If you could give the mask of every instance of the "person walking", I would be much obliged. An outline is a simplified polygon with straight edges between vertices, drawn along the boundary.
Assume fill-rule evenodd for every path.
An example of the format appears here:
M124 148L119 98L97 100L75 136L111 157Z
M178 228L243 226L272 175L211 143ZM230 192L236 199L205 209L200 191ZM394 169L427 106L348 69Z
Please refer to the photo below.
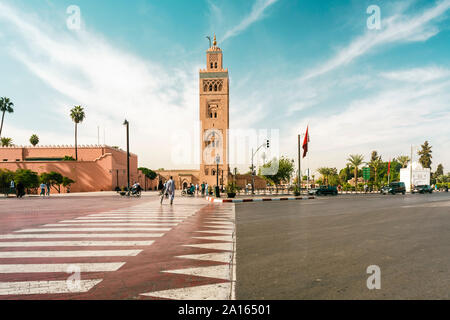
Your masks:
M40 196L43 196L45 199L46 190L47 186L43 181L40 185L41 193L40 191Z
M19 183L17 185L17 198L22 198L25 194L25 189L23 183L19 181Z
M166 193L169 197L170 199L170 203L172 206L175 194L175 186L172 175L168 181L167 181L165 185L165 189L162 196L161 197L161 204L163 203L164 197Z
M10 185L10 193L14 194L16 193L15 186L15 181L13 180L11 180Z
M47 196L50 196L50 187L51 187L49 182L47 185Z
M201 186L201 193L203 197L205 194L205 183L202 183Z

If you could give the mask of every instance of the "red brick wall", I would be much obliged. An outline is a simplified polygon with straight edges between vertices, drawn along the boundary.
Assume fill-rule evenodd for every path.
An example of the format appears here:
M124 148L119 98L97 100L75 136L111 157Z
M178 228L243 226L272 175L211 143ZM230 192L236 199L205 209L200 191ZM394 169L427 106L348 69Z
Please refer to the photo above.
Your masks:
M27 158L32 157L52 158L63 157L66 155L71 155L71 148L32 148L0 148L0 161L7 158L9 162L0 162L0 168L14 171L20 168L27 169L40 173L54 171L70 178L77 182L70 187L70 192L113 191L117 185L118 180L118 187L127 186L127 173L126 175L127 162L126 152L107 147L84 147L79 148L79 161L40 161L36 162L22 161L17 162L16 159L23 159L22 154ZM136 155L130 154L130 179L131 183L139 179L138 166L138 160ZM67 190L61 190L63 193Z

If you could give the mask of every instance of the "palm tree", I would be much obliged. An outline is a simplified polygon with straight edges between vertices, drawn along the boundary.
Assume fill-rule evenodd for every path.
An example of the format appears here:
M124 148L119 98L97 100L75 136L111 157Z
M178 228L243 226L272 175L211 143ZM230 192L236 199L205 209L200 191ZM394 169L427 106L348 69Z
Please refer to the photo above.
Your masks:
M0 138L1 136L3 127L4 117L6 112L11 113L15 112L14 111L13 106L14 108L14 104L9 100L11 99L4 97L2 98L0 98L0 112L2 112L2 118L0 128Z
M75 124L75 155L76 160L78 160L77 151L77 125L80 123L85 119L85 115L83 107L79 106L75 106L71 111L70 115L72 120Z
M396 159L402 166L402 168L406 168L410 160L410 157L408 156L400 156Z
M368 165L374 169L374 184L377 185L377 174L378 170L381 166L383 162L382 161L381 156L378 155L377 151L373 151L371 157L371 161L367 163Z
M356 155L349 155L349 157L347 160L352 167L354 168L355 172L354 176L355 182L355 191L357 187L358 171L359 166L363 164L364 156L359 154L354 154Z
M328 184L329 176L333 174L333 169L331 168L326 167L322 167L317 170L323 177L324 182L327 186Z
M420 155L419 161L423 167L424 168L431 168L432 159L431 161L432 156L431 154L432 152L431 147L432 149L431 145L429 145L428 141L424 141L426 142L422 145L421 146L422 150L418 151L418 155Z
M33 134L30 138L30 140L29 140L32 145L35 146L39 143L39 137L35 134Z
M1 146L4 147L9 147L13 145L13 143L11 142L13 142L12 138L8 138L4 137L0 139L1 143Z

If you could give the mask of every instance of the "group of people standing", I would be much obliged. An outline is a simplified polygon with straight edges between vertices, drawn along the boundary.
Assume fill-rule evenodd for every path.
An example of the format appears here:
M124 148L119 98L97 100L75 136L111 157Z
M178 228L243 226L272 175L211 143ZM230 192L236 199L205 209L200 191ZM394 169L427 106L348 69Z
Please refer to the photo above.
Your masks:
M41 189L40 196L46 197L44 196L47 196L45 195L50 196L50 184L45 184L43 181L40 185L40 191Z
M11 180L9 193L12 194L16 194L17 198L23 198L23 197L26 193L24 184L20 181L16 184L15 180ZM40 196L50 196L50 184L46 184L42 182L39 187L40 189Z
M172 176L170 176L170 179L164 183L162 188L160 202L162 204L165 198L171 199L170 200L170 205L173 205L173 201L175 196L175 183ZM190 194L198 193L196 194L198 195L201 191L202 197L206 194L208 194L209 186L207 183L203 183L200 185L196 184L196 185L191 184L190 188L188 190Z
M22 198L25 194L25 187L22 182L19 181L16 185L14 180L11 180L10 185L10 192L8 193L16 194L17 198Z

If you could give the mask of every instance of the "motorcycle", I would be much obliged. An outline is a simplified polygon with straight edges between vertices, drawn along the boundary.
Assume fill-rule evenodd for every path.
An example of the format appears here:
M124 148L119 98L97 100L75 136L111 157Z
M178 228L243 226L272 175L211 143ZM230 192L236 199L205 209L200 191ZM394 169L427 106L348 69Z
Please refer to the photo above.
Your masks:
M195 191L193 192L189 189L184 189L181 193L182 196L188 196L193 197L195 195Z

